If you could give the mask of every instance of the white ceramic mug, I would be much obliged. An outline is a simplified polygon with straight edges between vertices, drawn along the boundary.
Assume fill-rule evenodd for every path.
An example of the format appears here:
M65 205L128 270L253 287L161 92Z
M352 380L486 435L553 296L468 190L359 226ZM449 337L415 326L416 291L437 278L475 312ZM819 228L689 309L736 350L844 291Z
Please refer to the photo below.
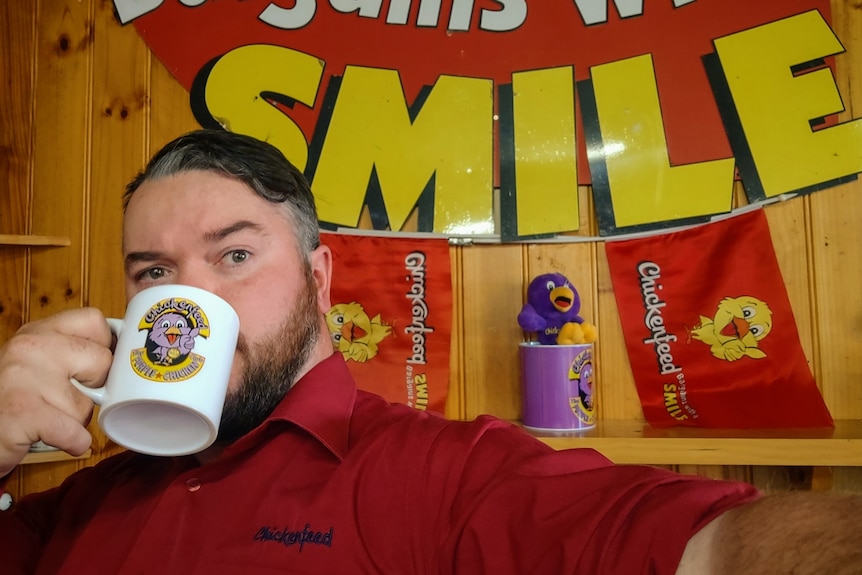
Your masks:
M175 456L196 453L210 446L216 439L227 390L239 329L239 319L232 307L218 296L199 288L181 285L160 285L138 292L129 303L123 320L111 318L107 320L117 338L113 362L104 385L95 389L86 387L73 379L72 383L100 407L98 421L105 434L116 443L133 451L150 455Z

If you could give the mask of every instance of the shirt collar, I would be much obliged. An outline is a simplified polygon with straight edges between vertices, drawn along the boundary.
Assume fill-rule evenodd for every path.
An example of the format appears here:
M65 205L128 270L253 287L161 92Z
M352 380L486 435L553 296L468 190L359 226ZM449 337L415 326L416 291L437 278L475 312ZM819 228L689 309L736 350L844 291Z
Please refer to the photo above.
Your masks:
M288 421L302 428L318 440L340 459L344 458L348 445L350 420L356 398L356 386L341 353L333 353L331 356L320 362L295 383L269 417L266 422L281 420Z

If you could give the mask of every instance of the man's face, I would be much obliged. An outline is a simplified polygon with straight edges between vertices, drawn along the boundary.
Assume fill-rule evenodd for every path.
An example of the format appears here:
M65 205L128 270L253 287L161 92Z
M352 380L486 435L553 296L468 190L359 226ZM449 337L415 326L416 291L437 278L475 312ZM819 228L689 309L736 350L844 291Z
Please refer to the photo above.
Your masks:
M329 293L331 257L327 247L318 248L312 255L309 269L300 255L293 225L280 205L267 202L241 182L211 172L192 171L143 183L131 198L125 215L123 244L126 294L129 299L141 290L155 285L173 283L196 286L217 294L233 306L240 319L240 338L229 385L229 394L237 396L244 377L260 377L261 362L273 359L263 370L274 376L297 354L304 356L294 375L298 378L333 351L327 337L321 337L308 349L303 348L310 329L325 328L323 313L330 308Z

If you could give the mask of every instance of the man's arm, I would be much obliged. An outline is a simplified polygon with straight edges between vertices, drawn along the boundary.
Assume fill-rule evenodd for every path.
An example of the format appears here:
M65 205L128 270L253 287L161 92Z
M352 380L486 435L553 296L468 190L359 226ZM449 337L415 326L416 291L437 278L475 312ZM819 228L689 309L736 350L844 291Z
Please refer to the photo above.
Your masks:
M862 495L829 493L794 492L772 495L728 511L707 525L689 541L677 571L677 575L751 575L784 574L805 575L812 574L849 575L862 573Z

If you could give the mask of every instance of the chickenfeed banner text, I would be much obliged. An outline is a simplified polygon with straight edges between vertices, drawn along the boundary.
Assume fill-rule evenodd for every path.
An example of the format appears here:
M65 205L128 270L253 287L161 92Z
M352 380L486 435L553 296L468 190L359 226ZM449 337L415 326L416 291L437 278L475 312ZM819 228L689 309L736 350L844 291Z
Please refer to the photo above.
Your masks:
M332 307L325 316L336 351L342 353L359 388L379 394L390 401L404 403L417 409L444 413L448 391L452 311L449 245L445 239L416 239L349 235L324 233L321 240L333 251Z
M646 420L656 426L684 425L717 428L768 428L829 427L833 424L804 355L763 210L756 210L680 231L638 239L610 241L605 245L631 367Z

